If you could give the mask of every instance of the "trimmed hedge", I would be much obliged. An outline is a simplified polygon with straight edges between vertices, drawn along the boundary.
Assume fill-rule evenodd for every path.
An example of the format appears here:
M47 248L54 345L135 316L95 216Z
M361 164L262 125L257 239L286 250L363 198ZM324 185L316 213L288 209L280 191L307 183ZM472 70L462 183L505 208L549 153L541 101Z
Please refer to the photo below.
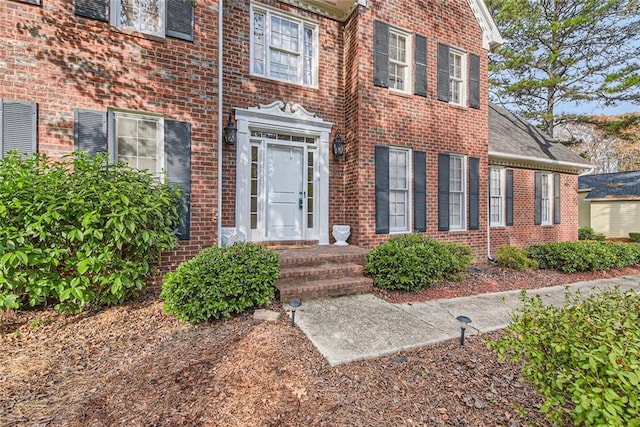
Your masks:
M470 247L455 243L438 241L427 238L419 234L409 234L404 235L393 236L386 242L367 253L365 271L373 276L375 284L386 289L397 290L416 291L421 290L439 280L458 278L474 258Z
M91 157L79 152L55 162L45 155L21 156L14 152L0 161L0 309L15 309L53 304L59 311L76 311L88 304L101 305L117 304L141 291L147 278L154 274L162 251L172 248L177 241L175 231L179 223L180 192L158 181L157 176L134 169L123 163L111 164L106 155Z
M597 233L596 234L592 227L586 226L584 227L580 227L578 230L578 239L581 240L591 240L604 241L607 237L603 234Z
M181 320L193 323L228 317L233 313L240 313L248 308L269 303L275 294L275 283L279 276L278 254L262 246L250 243L238 243L228 247L213 246L203 250L193 258L180 264L175 272L165 274L160 297L164 299L164 310Z
M538 268L538 263L534 260L527 257L527 252L525 249L509 246L503 246L498 249L496 253L497 260L500 265L517 270L521 270L531 268Z
M568 416L575 425L596 426L640 426L640 297L634 291L622 292L616 288L584 298L580 295L567 295L563 307L544 306L539 295L530 298L523 292L524 306L516 311L514 320L500 339L488 345L498 351L501 359L508 357L513 361L523 361L523 377L534 384L547 400L540 409L556 424L563 425Z
M566 272L589 271L606 271L613 268L622 268L640 264L640 245L632 243L608 242L586 240L573 242L550 243L530 246L527 250L527 256L537 261L539 268L548 269L558 269Z

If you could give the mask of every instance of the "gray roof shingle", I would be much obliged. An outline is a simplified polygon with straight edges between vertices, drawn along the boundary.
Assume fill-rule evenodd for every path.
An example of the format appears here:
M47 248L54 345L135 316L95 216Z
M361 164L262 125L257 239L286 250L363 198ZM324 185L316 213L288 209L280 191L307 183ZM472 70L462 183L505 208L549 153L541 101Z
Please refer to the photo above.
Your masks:
M578 180L579 182L579 190L585 190L592 189L586 197L588 199L617 198L640 198L640 171L631 171L629 172L623 172L580 176Z
M498 153L505 156L512 155L518 157L524 156L532 159L546 161L566 162L584 166L587 170L591 165L584 159L567 148L523 119L505 109L494 104L489 104L489 153Z

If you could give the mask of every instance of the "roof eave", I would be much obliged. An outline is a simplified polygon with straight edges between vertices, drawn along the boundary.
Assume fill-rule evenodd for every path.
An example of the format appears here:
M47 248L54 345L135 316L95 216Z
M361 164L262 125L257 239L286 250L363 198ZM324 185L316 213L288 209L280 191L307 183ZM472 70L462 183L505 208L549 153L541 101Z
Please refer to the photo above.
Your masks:
M498 165L534 169L539 169L573 174L577 175L593 169L591 165L580 163L538 158L533 157L493 151L489 151L489 163Z

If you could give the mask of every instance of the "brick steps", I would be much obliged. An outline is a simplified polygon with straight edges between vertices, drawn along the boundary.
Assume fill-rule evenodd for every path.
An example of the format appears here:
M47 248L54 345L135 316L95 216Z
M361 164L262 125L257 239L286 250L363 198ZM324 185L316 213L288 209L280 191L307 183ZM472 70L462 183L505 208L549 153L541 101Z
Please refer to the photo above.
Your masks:
M362 265L351 263L340 264L336 263L330 263L317 266L299 266L286 268L282 270L279 280L279 284L292 284L302 282L306 282L330 279L339 279L345 277L362 276L364 268Z
M280 260L281 275L276 285L280 300L286 302L293 298L304 300L326 297L341 296L372 291L373 280L363 276L366 250L352 246L341 248L333 246L317 246L312 248L300 249L289 249L281 251Z
M335 279L318 280L300 283L282 284L277 284L280 301L286 302L293 298L304 300L327 297L333 297L370 292L372 288L373 280L363 276L361 277L346 277Z

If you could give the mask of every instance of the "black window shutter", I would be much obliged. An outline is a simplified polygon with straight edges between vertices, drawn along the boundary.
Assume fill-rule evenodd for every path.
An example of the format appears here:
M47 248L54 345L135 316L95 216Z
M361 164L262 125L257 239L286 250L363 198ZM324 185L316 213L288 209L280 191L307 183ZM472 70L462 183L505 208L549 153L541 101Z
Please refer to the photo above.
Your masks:
M470 54L469 57L469 107L479 109L480 107L480 59L478 55Z
M85 151L92 156L108 150L107 141L107 112L82 109L74 109L74 141L75 151Z
M0 157L4 157L9 151L14 150L24 154L31 154L37 151L36 143L37 137L37 104L33 102L5 100L0 99L0 117L2 122L0 126L0 144L2 151Z
M74 14L85 17L107 22L109 21L109 0L74 0Z
M554 174L554 224L561 224L561 203L560 174Z
M426 232L426 152L414 151L413 162L414 186L414 227L415 231L422 232Z
M469 230L479 230L479 171L480 159L472 157L469 160L469 192L468 196L469 204Z
M441 101L449 102L450 89L449 76L449 46L441 44L438 44L437 85L437 98Z
M385 234L389 233L389 149L388 147L380 146L375 146L375 211L376 233L381 234Z
M190 123L170 120L164 120L165 139L164 143L165 151L165 158L166 172L169 184L179 187L182 191L182 197L187 209L182 212L182 221L178 229L177 234L180 240L190 240L190 206L191 184L191 168L190 164L191 156L191 138L190 133L191 127Z
M191 41L193 41L194 33L194 9L190 1L174 0L167 0L166 27L166 35L176 38Z
M542 184L542 172L535 172L535 178L534 201L534 224L539 226L542 222L542 202L541 198Z
M438 227L439 231L449 231L449 179L450 157L448 154L439 154L438 157Z
M513 226L514 209L513 200L513 170L506 170L506 198L505 202L506 206L506 226Z
M425 36L416 35L415 38L414 67L414 94L427 97L427 40Z
M389 68L388 54L389 46L389 28L388 24L378 21L374 21L374 85L387 88L389 85L389 76L388 78Z

